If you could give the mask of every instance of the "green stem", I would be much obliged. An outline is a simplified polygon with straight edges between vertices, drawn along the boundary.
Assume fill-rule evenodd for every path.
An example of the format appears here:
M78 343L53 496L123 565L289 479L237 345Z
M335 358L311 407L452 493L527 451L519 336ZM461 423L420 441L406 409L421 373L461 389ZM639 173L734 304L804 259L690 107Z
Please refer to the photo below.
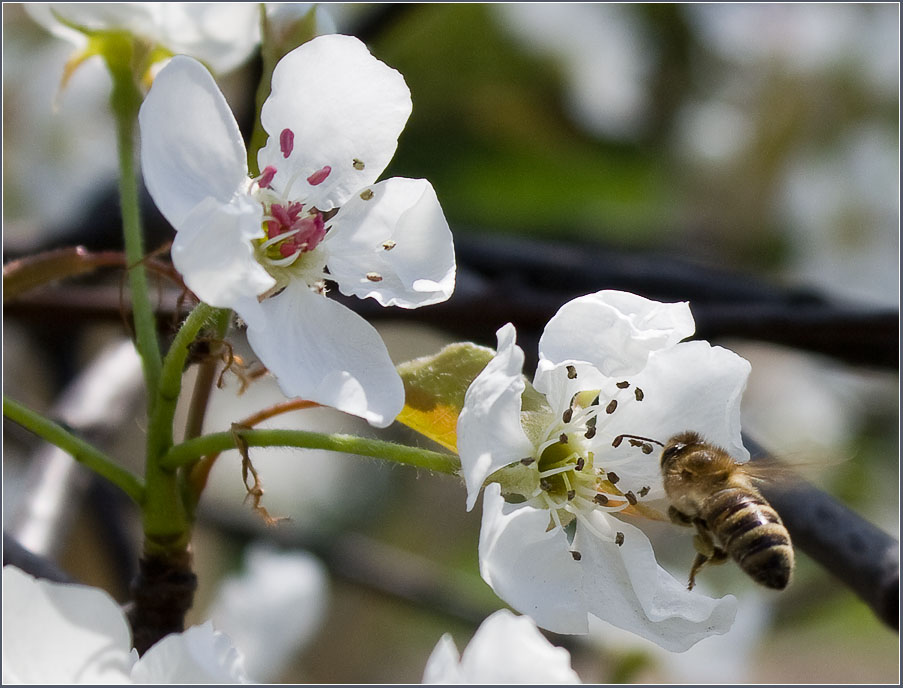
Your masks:
M132 305L137 349L141 357L149 403L155 398L161 368L161 357L154 314L149 294L146 271L143 262L144 257L143 235L140 215L134 146L136 121L142 98L130 70L108 61L113 81L111 97L111 106L116 118L119 165L119 191L126 257L129 267L129 283Z
M202 303L195 308L180 328L163 362L156 399L153 404L148 430L148 452L145 473L145 500L143 512L146 553L165 553L186 546L190 536L191 518L183 498L182 487L175 467L164 466L161 460L172 446L174 416L181 389L182 376L190 346L202 328L217 316L219 310Z
M71 455L77 461L120 488L137 504L141 504L144 498L144 486L140 478L117 464L108 456L90 444L79 438L59 424L46 418L40 414L19 403L4 396L3 401L3 415Z
M449 474L457 474L460 469L460 462L457 456L378 440L346 435L334 435L298 430L265 429L249 430L240 431L240 436L250 446L286 446L334 451L383 459L411 466ZM191 463L202 456L235 448L237 439L231 431L208 434L185 442L171 448L161 461L161 465L171 470Z

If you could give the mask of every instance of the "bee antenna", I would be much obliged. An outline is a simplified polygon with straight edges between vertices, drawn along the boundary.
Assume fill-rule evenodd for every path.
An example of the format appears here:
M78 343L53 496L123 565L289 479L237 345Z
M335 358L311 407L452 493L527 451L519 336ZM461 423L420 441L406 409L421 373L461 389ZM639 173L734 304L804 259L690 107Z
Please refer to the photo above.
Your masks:
M621 434L614 438L612 442L612 447L617 447L620 445L624 438L635 439L653 443L663 447L666 445L657 440L641 436L629 434Z

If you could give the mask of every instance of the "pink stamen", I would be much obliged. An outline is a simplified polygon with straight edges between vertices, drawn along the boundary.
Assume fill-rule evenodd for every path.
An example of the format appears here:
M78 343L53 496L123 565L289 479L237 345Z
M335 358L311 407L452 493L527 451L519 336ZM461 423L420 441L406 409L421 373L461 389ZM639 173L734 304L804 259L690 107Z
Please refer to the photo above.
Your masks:
M278 246L280 254L284 257L288 257L292 255L298 251L298 247L294 245L291 241L287 241Z
M288 158L293 150L294 136L293 131L287 128L280 133L280 148L284 158Z
M277 171L275 167L271 166L267 166L263 171L258 180L258 186L261 188L269 188L275 175Z
M296 229L300 231L293 237L295 244L302 250L307 251L311 251L317 247L322 241L326 234L325 223L320 213L307 216L296 222L291 229Z
M276 236L283 233L282 226L276 220L267 221L267 235L269 239L271 239Z
M314 186L318 185L324 181L328 176L331 172L331 166L327 165L321 169L315 172L307 178L307 182L311 185Z
M273 203L270 208L270 213L280 225L287 226L292 225L293 219L284 207L280 204Z

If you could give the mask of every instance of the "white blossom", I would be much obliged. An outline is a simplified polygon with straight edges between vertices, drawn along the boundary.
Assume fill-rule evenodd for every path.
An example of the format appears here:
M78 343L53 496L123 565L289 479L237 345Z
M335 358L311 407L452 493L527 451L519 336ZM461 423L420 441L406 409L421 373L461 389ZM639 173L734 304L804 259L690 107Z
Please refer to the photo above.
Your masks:
M571 684L582 683L571 667L569 653L563 648L554 646L541 634L533 620L526 616L517 616L507 610L499 610L483 621L461 656L450 634L443 635L428 659L422 684Z
M227 636L214 631L209 622L166 637L150 648L141 659L132 647L129 625L119 605L105 591L85 585L63 584L37 579L12 566L4 566L3 571L3 611L2 677L3 683L63 684L194 683L245 683L241 657Z
M693 430L728 450L739 462L750 458L740 439L739 406L750 365L734 353L701 341L683 342L696 328L687 303L662 304L625 292L602 291L567 302L547 325L540 340L534 393L524 397L523 353L515 342L515 328L509 324L498 330L498 352L468 389L458 423L458 446L471 509L486 480L479 551L481 575L502 599L546 629L561 633L587 633L588 614L635 633L673 651L683 651L706 636L727 631L735 615L735 599L730 596L716 600L688 590L657 564L650 542L638 525L641 516L660 513L667 507L657 454L648 443L618 437L629 434L664 442L681 431Z
M288 396L299 396L364 418L380 428L392 422L404 404L403 386L375 329L355 313L325 296L327 279L336 282L342 294L377 300L381 305L413 308L446 300L454 288L455 265L451 234L432 186L426 180L396 178L376 181L394 154L398 138L411 111L410 93L401 75L373 57L359 40L349 36L329 35L316 38L285 55L274 70L271 93L261 110L261 121L270 138L257 155L261 176L249 179L244 143L234 118L210 74L198 61L178 55L160 72L141 109L142 167L148 190L177 233L172 250L173 261L189 288L206 304L235 310L248 325L248 341Z
M259 3L205 3L135 2L131 3L28 3L25 7L30 16L55 35L83 49L88 41L87 36L71 26L94 31L125 30L173 54L186 54L200 59L218 74L225 73L239 66L248 59L260 41Z

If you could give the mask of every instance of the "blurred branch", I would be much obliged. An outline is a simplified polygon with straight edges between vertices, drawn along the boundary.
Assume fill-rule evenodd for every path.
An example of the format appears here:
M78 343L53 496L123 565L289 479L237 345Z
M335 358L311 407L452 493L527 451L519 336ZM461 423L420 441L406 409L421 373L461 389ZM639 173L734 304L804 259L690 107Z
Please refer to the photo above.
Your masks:
M388 319L432 325L465 339L493 345L495 330L507 322L515 323L524 350L536 350L528 344L537 339L546 323L562 304L577 296L603 289L627 290L660 301L690 301L699 338L713 340L731 337L769 342L829 356L849 364L897 370L899 355L899 312L892 308L879 309L847 305L824 298L809 290L774 286L751 276L649 252L628 252L603 246L457 234L458 286L449 302L417 310L385 309L371 300L341 297L334 289L333 296L370 320ZM5 314L22 319L52 320L73 326L87 319L119 319L120 308L128 308L114 287L68 285L32 293L5 305ZM160 289L158 321L163 328L174 322L179 293L174 289Z
M31 552L24 547L15 539L4 531L3 536L3 551L2 562L4 566L11 565L35 577L61 583L72 583L76 582L70 575L46 559Z
M805 480L800 480L762 485L760 490L780 515L790 534L794 546L808 555L845 584L870 607L881 620L895 630L899 630L899 542ZM744 443L756 460L768 457L768 453L754 441L744 435Z

